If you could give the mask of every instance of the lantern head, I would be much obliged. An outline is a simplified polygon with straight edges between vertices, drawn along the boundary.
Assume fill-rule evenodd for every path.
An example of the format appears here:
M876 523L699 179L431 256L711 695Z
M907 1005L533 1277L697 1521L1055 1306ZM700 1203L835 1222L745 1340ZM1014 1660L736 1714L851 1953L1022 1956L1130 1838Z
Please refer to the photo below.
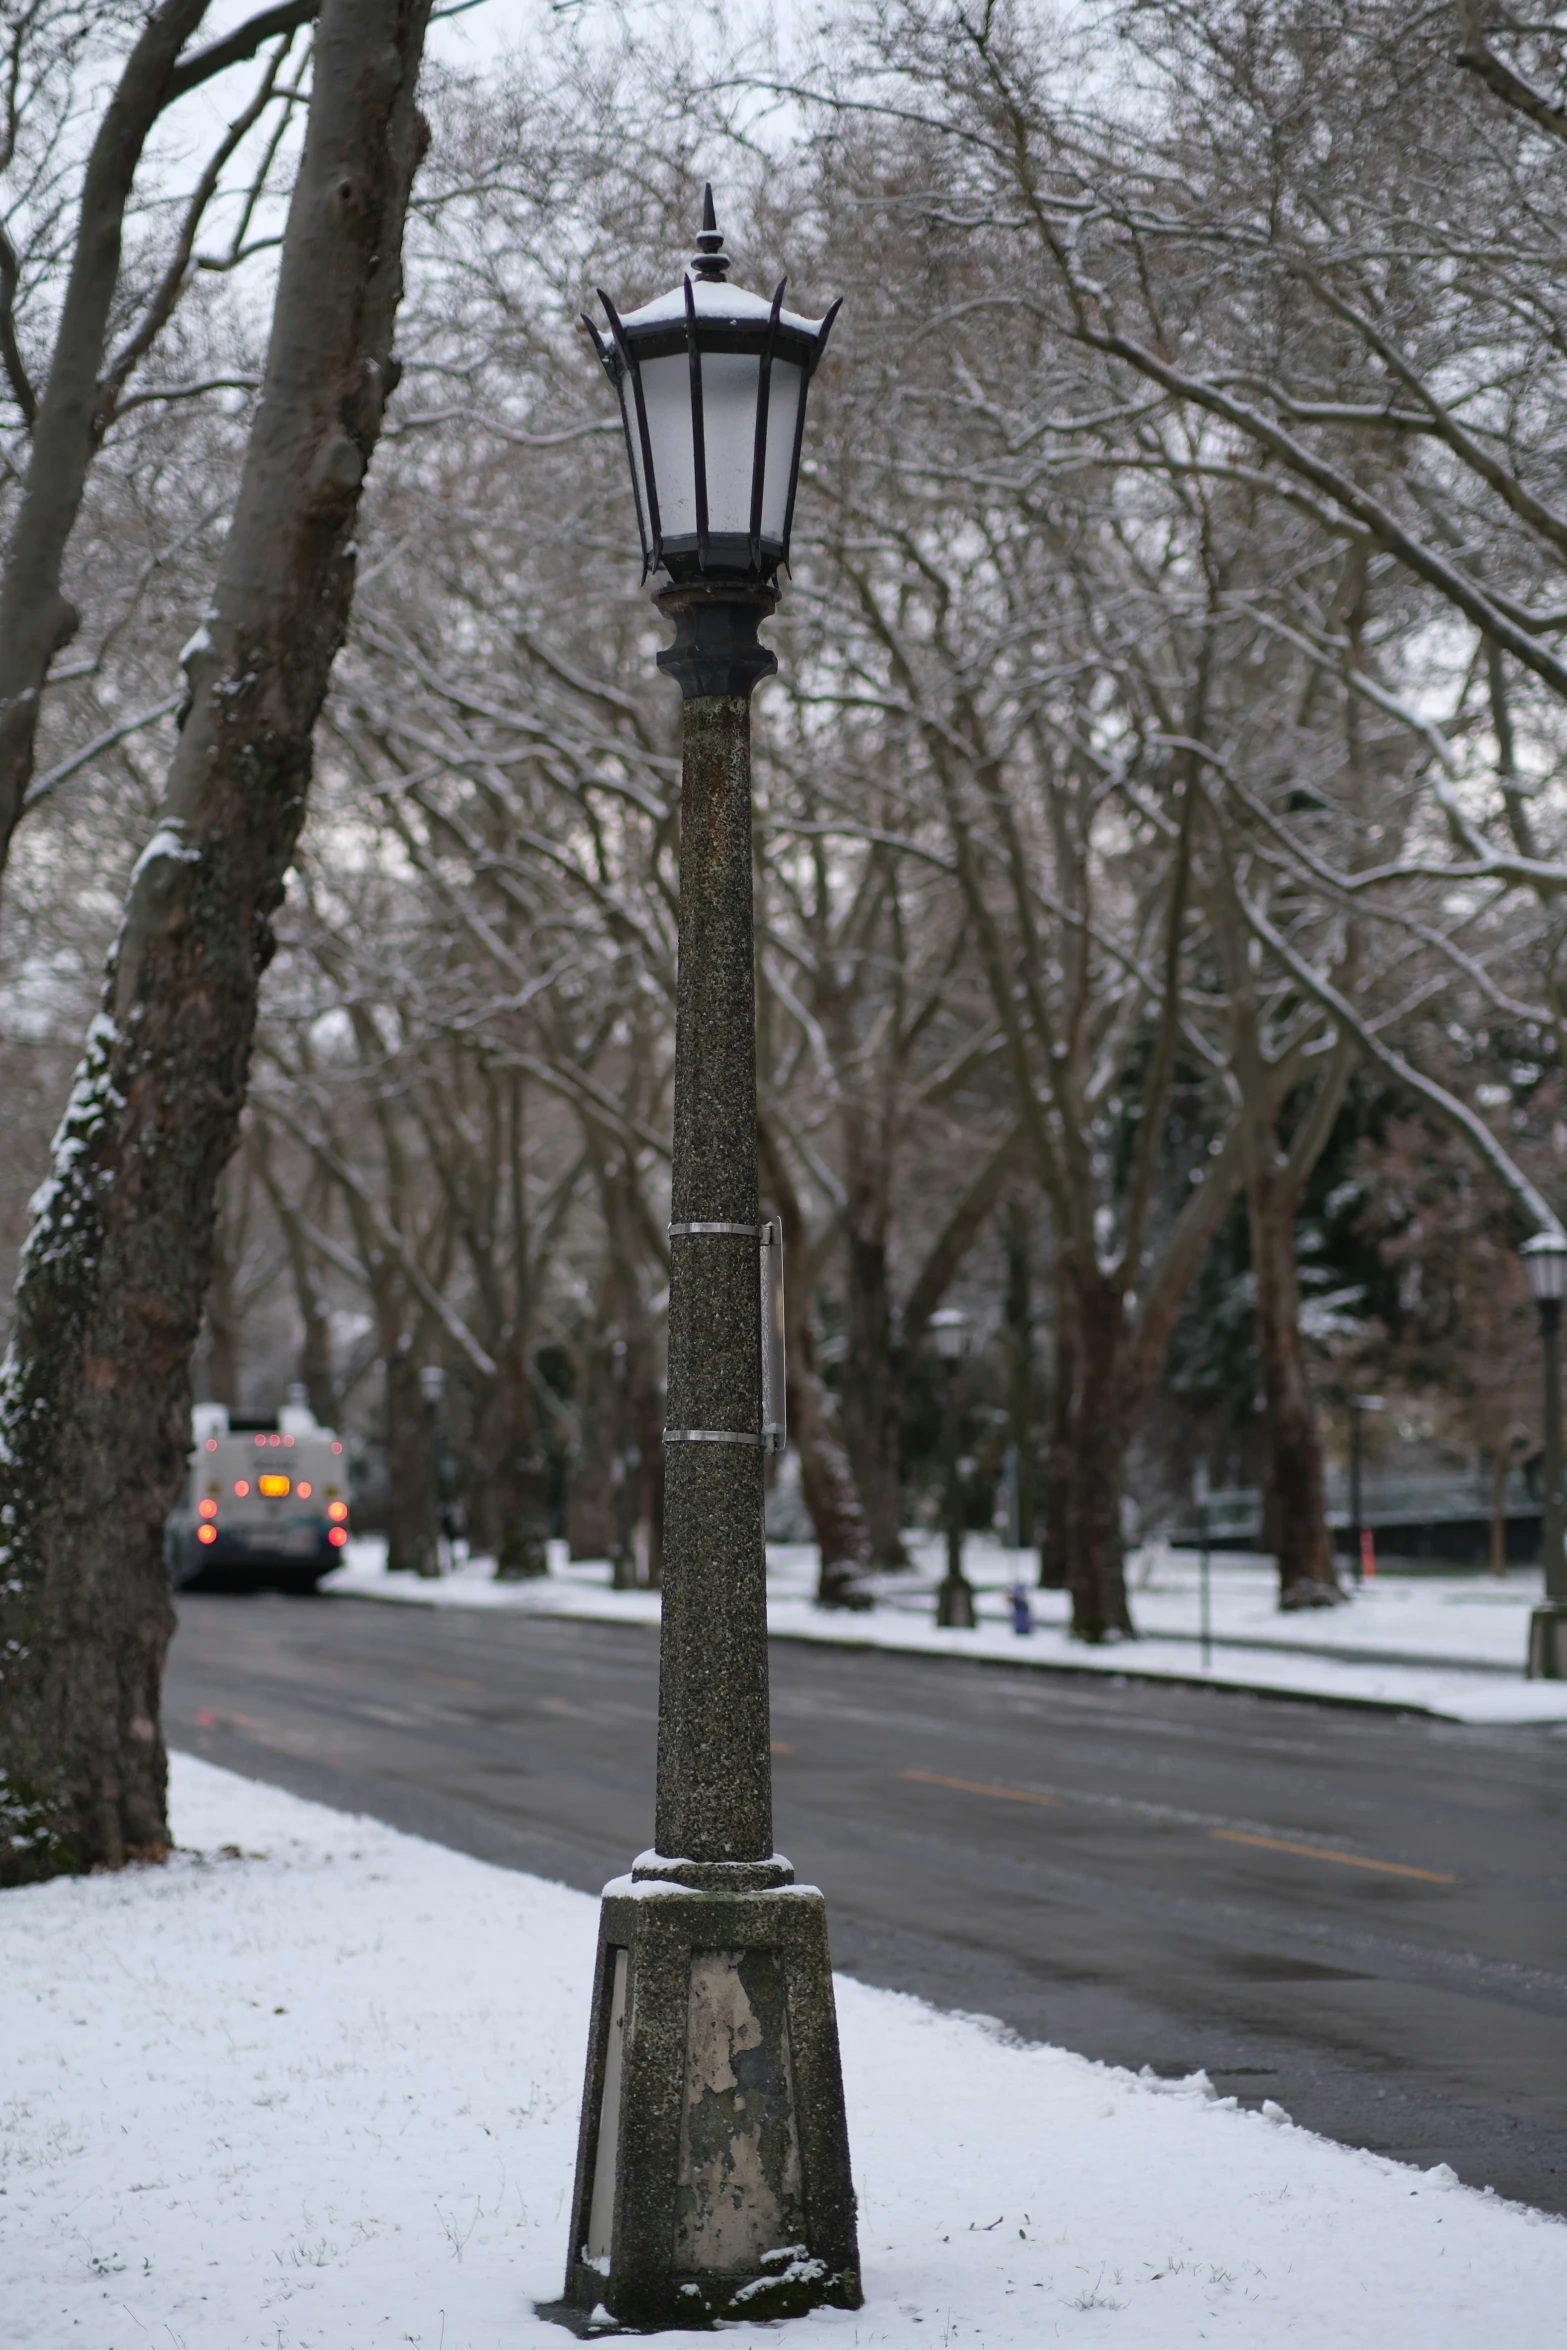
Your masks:
M785 279L769 301L729 283L709 185L695 255L681 285L623 317L601 291L609 334L583 318L620 399L642 543L644 577L661 572L672 585L766 587L788 557L809 379L819 363L840 304L835 302L820 322L784 309Z
M1533 1297L1538 1305L1560 1305L1567 1293L1567 1240L1560 1232L1540 1232L1523 1245L1521 1252Z
M969 1317L960 1307L943 1308L931 1315L929 1325L939 1358L948 1365L955 1366L963 1360L967 1350L970 1325Z

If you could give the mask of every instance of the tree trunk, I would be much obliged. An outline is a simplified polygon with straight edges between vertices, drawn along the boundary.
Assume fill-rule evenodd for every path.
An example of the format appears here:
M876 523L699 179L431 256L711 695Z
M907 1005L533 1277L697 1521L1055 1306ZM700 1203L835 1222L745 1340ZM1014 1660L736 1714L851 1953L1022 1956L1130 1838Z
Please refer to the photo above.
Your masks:
M1036 1453L1031 1275L1028 1218L1024 1202L1014 1196L1006 1205L1006 1314L1009 1384L1009 1411L1016 1480L1016 1541L1018 1548L1033 1548L1036 1504Z
M901 1536L898 1443L902 1399L893 1361L885 1240L851 1232L848 1242L847 1317L848 1352L845 1359L841 1416L842 1431L869 1537L872 1562L887 1568L908 1564Z
M819 1550L818 1603L829 1607L852 1602L872 1555L871 1537L848 1447L834 1421L816 1372L811 1329L809 1251L800 1199L764 1116L758 1119L758 1152L764 1194L778 1214L784 1239L787 1415L790 1439L800 1458L802 1494Z
M436 1573L438 1527L435 1509L435 1473L429 1412L422 1395L413 1344L406 1338L386 1355L385 1418L387 1473L387 1570L428 1576Z
M508 1381L504 1405L504 1431L496 1459L496 1477L502 1501L502 1528L496 1556L496 1581L519 1581L544 1576L548 1571L546 1491L547 1462L539 1446L533 1401L524 1382Z
M1040 1544L1038 1584L1042 1588L1061 1590L1068 1588L1071 1547L1071 1514L1074 1401L1078 1380L1075 1291L1068 1277L1064 1255L1058 1260L1056 1290L1057 1306L1049 1442Z
M413 100L429 0L324 0L305 145L286 230L264 387L208 622L188 662L192 698L157 830L137 866L104 989L23 1260L11 1350L0 1378L0 1522L5 1528L0 1651L6 1658L0 1748L0 1883L34 1879L166 1849L166 1760L159 1724L162 1663L173 1622L163 1555L163 1526L182 1484L189 1444L190 1358L210 1274L216 1187L238 1136L261 973L273 949L271 925L305 814L314 728L350 608L359 492L396 371L391 353L406 199L424 131Z
M212 1268L205 1308L205 1382L211 1399L236 1413L239 1405L239 1352L242 1316L237 1300L237 1270L230 1247L229 1219L221 1208L215 1220Z
M1257 1339L1267 1413L1268 1479L1276 1536L1281 1608L1289 1611L1333 1604L1343 1596L1337 1577L1326 1510L1323 1455L1299 1328L1299 1292L1292 1196L1260 1174L1248 1183L1248 1204L1255 1285Z
M1123 1300L1095 1269L1075 1280L1075 1377L1070 1405L1066 1514L1068 1583L1072 1604L1071 1636L1095 1643L1134 1633L1125 1591L1121 1506L1126 1431L1124 1401L1125 1314Z

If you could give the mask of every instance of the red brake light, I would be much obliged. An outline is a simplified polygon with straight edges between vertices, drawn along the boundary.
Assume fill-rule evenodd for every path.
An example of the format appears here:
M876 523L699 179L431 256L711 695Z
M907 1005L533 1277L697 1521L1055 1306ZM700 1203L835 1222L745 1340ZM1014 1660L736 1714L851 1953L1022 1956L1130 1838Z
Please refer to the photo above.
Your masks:
M328 1513L330 1518L340 1521L346 1520L348 1514L348 1505L341 1501L334 1501L329 1504Z
M335 1455L341 1455L343 1448L340 1441L334 1441L331 1446L331 1452Z
M247 1480L241 1479L234 1484L235 1497L244 1498L249 1495L250 1488Z
M198 1539L201 1543L209 1545L215 1542L217 1538L217 1528L209 1523L202 1523L197 1530Z
M302 1479L298 1481L295 1491L300 1498L309 1498L312 1494L313 1488L310 1482Z
M210 1452L215 1452L218 1448L217 1439L213 1437L209 1437L206 1441L206 1449Z
M216 1518L217 1512L217 1504L215 1500L209 1498L201 1501L199 1505L199 1515L206 1519Z
M329 1530L328 1539L333 1546L340 1547L346 1544L349 1538L346 1529L340 1525L334 1525Z

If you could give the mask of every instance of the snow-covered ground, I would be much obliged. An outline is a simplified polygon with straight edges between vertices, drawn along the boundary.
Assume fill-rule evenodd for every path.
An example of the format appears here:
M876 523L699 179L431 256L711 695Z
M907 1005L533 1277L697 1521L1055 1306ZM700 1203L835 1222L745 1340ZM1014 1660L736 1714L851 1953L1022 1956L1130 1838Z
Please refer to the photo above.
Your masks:
M1567 1684L1525 1681L1528 1613L1541 1597L1538 1571L1516 1570L1500 1581L1487 1574L1376 1577L1344 1607L1288 1617L1279 1614L1273 1562L1217 1556L1211 1566L1211 1652L1206 1662L1199 1641L1199 1571L1196 1555L1152 1543L1132 1558L1128 1572L1139 1641L1094 1650L1069 1640L1067 1595L1029 1588L1036 1629L1026 1637L1013 1632L1006 1591L1019 1576L1031 1584L1033 1559L978 1536L966 1551L966 1569L978 1592L980 1623L973 1633L939 1631L932 1620L942 1547L935 1537L913 1537L914 1572L879 1578L875 1611L851 1616L813 1606L817 1553L803 1543L768 1545L769 1623L773 1637L1005 1660L1009 1663L1186 1681L1416 1710L1475 1724L1567 1722ZM491 1560L477 1557L439 1581L386 1575L382 1542L364 1537L350 1545L348 1563L323 1582L329 1592L409 1603L504 1608L623 1621L656 1621L659 1603L655 1592L612 1592L606 1562L567 1562L563 1544L551 1544L551 1574L531 1584L496 1584Z
M593 1901L175 1756L171 1864L0 1894L0 2339L28 2350L401 2350L544 2350L567 2339L534 2311L559 2293L595 1927ZM1275 2108L1248 2114L1197 2080L1164 2086L840 1979L840 2012L867 2295L864 2310L724 2330L744 2348L974 2345L979 2350L1087 2343L1125 2350L1255 2350L1264 2343L1462 2350L1557 2341L1567 2292L1567 2224L1307 2134Z

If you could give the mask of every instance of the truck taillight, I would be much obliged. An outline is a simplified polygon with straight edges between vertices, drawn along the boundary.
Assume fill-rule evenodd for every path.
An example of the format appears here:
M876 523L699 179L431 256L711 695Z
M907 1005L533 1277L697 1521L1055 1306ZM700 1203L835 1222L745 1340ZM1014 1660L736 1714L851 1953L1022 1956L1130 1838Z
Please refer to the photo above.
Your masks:
M203 1499L199 1505L199 1514L204 1519L214 1519L217 1514L217 1502L212 1499Z
M235 1482L234 1491L237 1498L247 1498L251 1489L247 1480L240 1479Z
M335 1521L345 1521L349 1513L347 1504L341 1500L331 1502L328 1507L328 1516Z
M202 1523L197 1529L198 1540L205 1545L209 1545L217 1541L217 1529L212 1523Z
M346 1528L340 1525L333 1525L329 1530L328 1539L333 1546L340 1547L345 1546L349 1538Z

